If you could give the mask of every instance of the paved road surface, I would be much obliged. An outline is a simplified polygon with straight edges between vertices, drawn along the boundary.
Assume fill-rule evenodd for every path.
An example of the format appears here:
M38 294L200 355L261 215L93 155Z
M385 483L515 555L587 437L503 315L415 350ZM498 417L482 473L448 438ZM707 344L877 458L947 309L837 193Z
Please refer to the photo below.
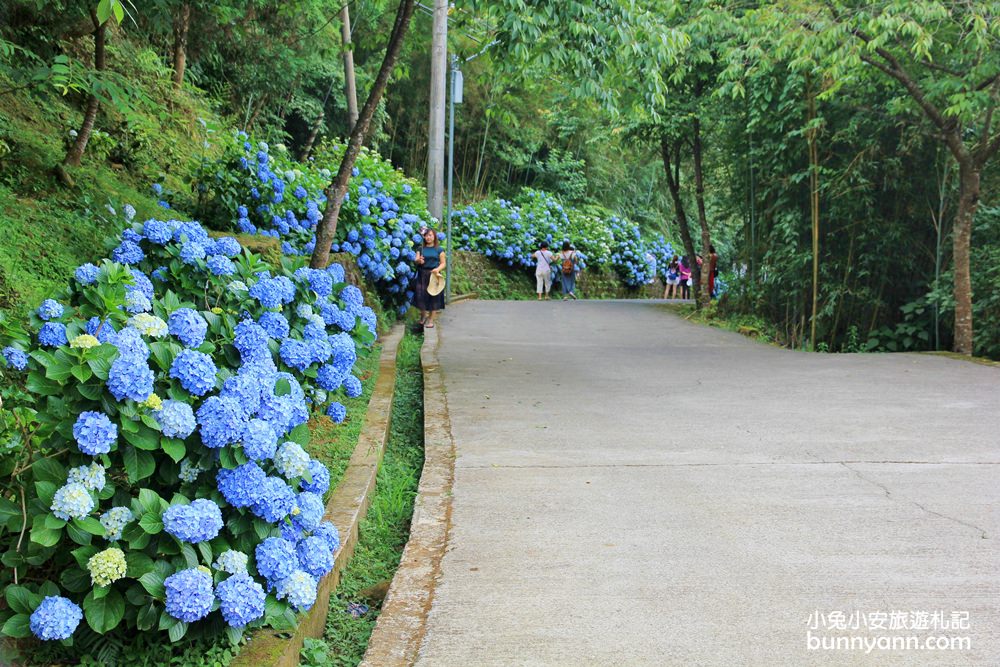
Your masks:
M654 302L580 302L471 302L448 308L441 324L441 362L457 451L451 536L420 656L420 665L1000 665L1000 369L925 355L818 355L785 351L682 321ZM963 651L807 650L810 615L873 613L920 612L968 615L969 629L930 633L971 637L972 649ZM927 631L866 630L845 633L874 640L883 635L928 635ZM813 636L833 637L820 626Z

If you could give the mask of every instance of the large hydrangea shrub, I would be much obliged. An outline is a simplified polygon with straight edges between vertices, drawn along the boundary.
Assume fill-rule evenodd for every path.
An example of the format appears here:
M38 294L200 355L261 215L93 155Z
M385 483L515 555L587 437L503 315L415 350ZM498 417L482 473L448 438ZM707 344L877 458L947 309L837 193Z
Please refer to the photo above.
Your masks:
M323 412L342 421L341 396L354 396L360 381L351 373L358 355L375 340L375 315L355 286L345 284L341 265L312 271L300 256L270 267L232 238L212 238L198 223L150 219L127 227L107 260L79 267L68 289L42 303L25 328L10 319L0 320L0 376L7 384L24 386L19 404L4 406L0 440L9 455L1 459L7 483L0 497L0 578L7 604L0 614L3 635L69 641L78 633L163 632L174 642L190 634L229 634L234 639L251 626L292 627L296 612L312 606L319 578L331 569L340 542L336 527L322 519L330 472L307 453L309 416Z
M657 267L666 266L673 254L673 247L661 236L643 239L636 225L597 207L590 206L579 209L565 207L551 194L531 189L523 189L514 200L492 199L452 212L453 237L459 249L477 252L509 266L533 269L535 263L531 256L542 240L547 241L555 251L567 240L579 251L581 268L606 268L612 270L628 287L638 287L652 280L657 272Z
M268 236L278 239L285 255L310 255L315 247L315 233L326 203L325 192L341 159L344 145L335 143L322 145L307 163L293 162L282 146L271 147L265 142L253 143L245 133L238 133L225 145L222 157L202 164L196 179L198 196L196 207L205 219L233 220L232 228L242 233ZM356 163L346 199L340 213L337 232L331 251L353 254L366 280L374 286L387 305L405 312L409 297L407 291L414 274L415 245L420 243L419 230L422 225L433 226L426 209L426 194L422 188L373 152L363 149Z

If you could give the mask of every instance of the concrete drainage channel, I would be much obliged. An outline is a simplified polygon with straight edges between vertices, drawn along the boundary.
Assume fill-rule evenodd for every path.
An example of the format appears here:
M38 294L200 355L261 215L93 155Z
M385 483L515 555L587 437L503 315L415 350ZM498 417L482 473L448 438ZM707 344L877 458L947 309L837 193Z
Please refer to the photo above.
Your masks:
M455 450L451 432L445 389L438 362L439 328L425 330L421 358L424 387L424 462L415 502L409 537L368 644L362 665L369 667L381 667L413 664L416 660L423 638L450 526Z
M378 378L369 403L364 426L343 477L328 500L324 518L333 522L339 530L342 542L336 555L334 569L321 580L316 601L310 611L300 617L299 623L293 633L280 633L270 629L262 629L254 634L232 663L233 667L296 667L299 663L299 654L306 638L320 638L324 633L331 595L352 556L359 537L359 525L365 516L375 487L376 477L389 437L393 399L395 391L397 350L403 335L403 325L397 324L383 340Z

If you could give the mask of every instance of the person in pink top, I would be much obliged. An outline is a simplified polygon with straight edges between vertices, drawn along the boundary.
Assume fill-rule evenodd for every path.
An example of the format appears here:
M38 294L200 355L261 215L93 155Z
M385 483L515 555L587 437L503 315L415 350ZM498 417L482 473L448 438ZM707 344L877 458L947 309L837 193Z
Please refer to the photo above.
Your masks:
M692 282L692 271L690 266L688 257L686 255L681 258L679 265L681 292L681 299L690 299L690 290Z

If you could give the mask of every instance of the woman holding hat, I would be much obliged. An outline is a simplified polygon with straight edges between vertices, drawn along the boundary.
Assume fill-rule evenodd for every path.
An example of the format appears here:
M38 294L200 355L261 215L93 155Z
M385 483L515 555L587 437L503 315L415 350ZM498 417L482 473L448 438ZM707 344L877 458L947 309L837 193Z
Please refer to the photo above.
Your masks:
M416 255L417 275L414 287L413 305L422 312L420 322L425 328L433 328L435 313L445 307L443 290L445 281L442 271L446 268L446 258L436 233L433 229L428 228L423 231L423 245Z

